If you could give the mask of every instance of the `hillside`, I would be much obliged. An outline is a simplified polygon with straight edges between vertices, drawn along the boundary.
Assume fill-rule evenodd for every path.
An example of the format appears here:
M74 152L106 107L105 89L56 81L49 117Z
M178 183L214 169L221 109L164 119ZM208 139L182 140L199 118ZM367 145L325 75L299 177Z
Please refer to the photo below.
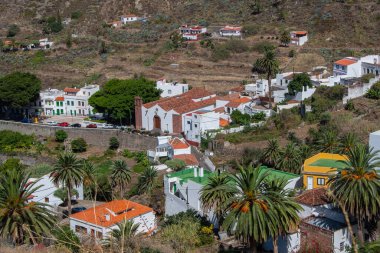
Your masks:
M1 1L0 7L3 11L0 17L0 36L5 37L9 25L16 24L21 28L21 32L15 36L15 41L27 41L44 37L42 20L48 17L59 15L63 20L76 13L78 17L57 34L47 36L56 43L55 49L43 53L27 52L7 54L0 53L0 73L4 74L16 69L20 69L34 72L42 79L45 87L77 86L86 82L96 81L100 83L109 78L127 78L137 74L143 74L149 78L185 79L194 86L202 86L221 91L227 87L236 86L244 80L249 81L251 64L261 54L256 45L267 43L279 44L276 38L282 28L290 30L296 29L309 30L311 39L303 48L279 48L279 54L283 69L290 70L308 71L313 66L322 65L331 66L332 61L345 55L361 55L367 53L380 52L378 43L380 35L377 31L380 24L380 3L375 0L353 0L349 1L315 0L294 1L278 0L265 1L253 0L234 1L230 0L194 0L190 1L158 0L70 0L66 1L52 0L19 0L17 1ZM185 49L175 50L167 50L166 45L170 34L182 23L208 22L210 31L216 31L218 27L227 24L251 25L255 28L256 35L245 40L246 49L236 52L231 50L231 56L219 61L212 60L212 52L196 43ZM150 22L144 25L132 25L126 29L116 30L104 28L104 24L113 20L126 13L134 13L148 17ZM65 44L67 35L72 33L79 37L73 39L73 46L69 50ZM98 55L100 41L105 41L108 54ZM288 52L293 49L298 51L295 58L288 58ZM214 42L219 45L224 42Z

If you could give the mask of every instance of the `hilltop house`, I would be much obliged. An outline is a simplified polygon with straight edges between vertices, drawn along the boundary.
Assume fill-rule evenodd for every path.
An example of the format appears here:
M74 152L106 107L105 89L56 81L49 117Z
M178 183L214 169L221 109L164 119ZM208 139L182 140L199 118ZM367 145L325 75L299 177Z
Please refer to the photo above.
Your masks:
M39 47L43 49L48 49L52 47L54 43L48 40L50 39L46 38L42 38L44 39L40 39L39 42Z
M53 183L50 177L50 173L39 178L30 178L29 182L35 182L35 187L41 187L31 195L28 200L30 202L35 202L44 203L50 205L49 209L54 210L56 210L58 206L59 205L63 203L61 199L55 196L54 197L54 192L63 186L61 185L57 186L57 185ZM73 196L72 199L79 200L83 200L83 184L78 187L73 188L78 192L78 196Z
M175 96L180 95L188 91L189 90L189 86L190 85L176 82L167 82L166 79L161 79L156 82L156 88L162 91L161 96L163 98Z
M69 216L70 227L79 237L91 237L96 238L99 240L105 239L112 230L117 228L117 225L125 220L130 220L135 224L139 224L137 231L139 233L151 234L157 228L155 214L152 208L127 200L113 200L113 201L105 203L78 213L73 214Z
M242 28L237 26L226 26L222 28L219 31L220 36L225 37L241 37L242 33L241 32Z
M339 154L319 153L305 160L303 167L303 185L308 189L313 189L327 186L328 177L337 172L335 171L340 168L344 168L344 162L348 159L344 156Z
M182 36L185 40L194 41L196 41L200 39L202 35L203 34L207 33L207 28L202 26L194 26L182 25L179 29Z
M306 31L292 31L291 33L290 31L291 43L291 44L298 45L296 46L301 46L305 44L308 40L308 32Z
M141 20L141 17L138 16L134 14L126 14L128 15L124 15L120 17L120 22L121 20L122 24L126 24L131 22L135 22Z

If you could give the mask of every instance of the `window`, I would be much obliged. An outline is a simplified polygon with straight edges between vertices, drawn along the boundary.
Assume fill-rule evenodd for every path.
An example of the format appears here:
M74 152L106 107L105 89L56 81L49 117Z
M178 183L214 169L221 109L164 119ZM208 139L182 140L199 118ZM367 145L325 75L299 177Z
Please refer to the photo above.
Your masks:
M85 95L85 91L83 91L83 95Z
M57 108L59 106L59 102L57 100L56 104Z
M168 94L172 94L172 91L170 90L168 90Z
M79 114L81 114L81 109L79 109Z
M87 228L77 225L75 227L75 231L78 233L87 234Z
M187 124L191 124L191 121L187 121Z
M49 198L47 197L45 197L44 200L45 203L49 203Z
M60 106L62 107L63 106L63 102L60 102Z
M102 232L96 231L96 237L100 239L102 239L103 236Z
M62 110L61 108L61 114L65 113L64 112L63 108Z
M71 101L71 106L74 106L74 101Z
M195 135L195 138L198 139L199 137L199 135Z
M69 106L70 105L70 101L67 101L67 105Z
M317 185L325 185L325 179L323 178L317 178Z
M78 106L80 106L81 105L79 100L78 102Z
M85 105L83 101L82 104L83 107Z
M194 127L197 128L198 126L198 124L194 124Z
M339 249L340 247L340 251L343 251L344 249L344 242L341 242L340 245Z

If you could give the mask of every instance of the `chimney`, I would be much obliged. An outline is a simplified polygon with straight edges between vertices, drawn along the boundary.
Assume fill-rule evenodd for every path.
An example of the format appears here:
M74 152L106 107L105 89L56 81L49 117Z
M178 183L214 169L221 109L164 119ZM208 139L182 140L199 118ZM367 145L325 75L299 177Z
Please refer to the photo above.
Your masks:
M204 168L202 167L200 167L200 171L199 176L202 177L204 176Z
M193 168L194 172L194 177L198 177L197 173L198 174L197 172L198 168L196 167Z
M110 214L106 214L105 217L106 221L110 221Z
M142 101L141 97L136 96L135 99L135 127L138 131L139 130L142 128Z

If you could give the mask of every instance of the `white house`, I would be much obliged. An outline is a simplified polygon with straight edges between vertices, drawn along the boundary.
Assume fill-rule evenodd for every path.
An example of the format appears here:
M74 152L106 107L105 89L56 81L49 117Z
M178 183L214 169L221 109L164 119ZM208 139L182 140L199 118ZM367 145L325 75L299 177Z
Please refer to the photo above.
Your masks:
M131 22L135 22L141 20L141 18L136 15L132 14L127 14L129 15L124 15L120 17L120 22L121 20L122 24L126 24Z
M367 74L374 74L375 76L379 76L380 74L380 55L370 55L360 58L361 64L362 62L362 75Z
M190 85L176 82L167 82L166 79L161 79L156 82L156 88L162 91L161 96L162 98L175 96L180 95L188 91L189 90L189 86Z
M97 206L78 213L73 214L69 216L70 227L79 237L92 237L100 240L105 239L112 230L118 228L117 225L125 220L129 220L136 224L140 224L136 232L139 233L151 234L157 227L155 213L152 208L127 200L114 200Z
M214 111L208 110L201 110L186 114L185 117L184 133L188 141L197 145L201 142L201 138L203 134L208 130L215 130L220 128L220 114Z
M204 214L201 206L200 195L200 190L207 182L208 177L213 173L202 168L197 167L193 167L180 171L167 174L164 178L165 209L165 215L168 216L174 215L180 212L183 212L187 210L192 209L196 211L202 215Z
M380 130L369 134L369 147L374 149L373 150L374 152L378 151L377 157L380 159ZM380 169L379 167L378 169Z
M222 28L219 31L220 36L225 37L241 37L242 33L241 34L242 27L234 26L226 26Z
M347 57L342 59L335 62L334 63L333 72L334 76L343 76L356 77L360 77L361 75L361 64L358 58L352 57Z
M207 33L207 28L202 26L192 26L184 25L179 28L180 32L181 33L183 38L187 40L194 41L199 40L202 34Z
M59 189L63 185L56 186L52 181L49 174L45 175L40 178L32 178L28 181L31 182L35 182L35 187L41 187L36 191L29 197L28 201L33 202L37 202L44 203L50 205L49 209L56 210L56 209L59 205L63 203L62 200L57 197L54 196L54 192ZM83 200L83 184L78 187L73 188L78 192L78 196L73 196L72 199L81 200Z
M298 45L296 46L301 46L305 44L308 40L308 32L306 31L292 31L291 33L290 31L291 43L291 44Z
M42 38L44 39L40 39L39 42L39 47L44 49L48 49L52 47L54 43L48 40L50 39L46 38Z

